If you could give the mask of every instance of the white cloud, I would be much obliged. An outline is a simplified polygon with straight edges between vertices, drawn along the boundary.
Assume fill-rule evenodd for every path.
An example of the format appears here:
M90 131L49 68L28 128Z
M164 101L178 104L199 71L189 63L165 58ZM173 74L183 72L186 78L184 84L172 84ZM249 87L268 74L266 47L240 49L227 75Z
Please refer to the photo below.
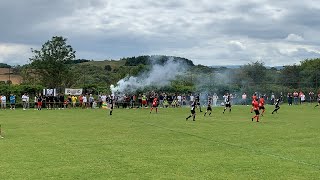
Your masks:
M8 44L0 43L0 62L3 63L8 63L11 65L16 65L22 63L27 63L28 57L30 57L31 53L30 47L29 45L17 44Z
M240 41L232 40L230 42L229 40L230 47L231 49L236 50L245 50L246 48L246 46L242 43Z
M298 35L294 34L289 34L286 39L288 41L303 41L304 39L304 38Z

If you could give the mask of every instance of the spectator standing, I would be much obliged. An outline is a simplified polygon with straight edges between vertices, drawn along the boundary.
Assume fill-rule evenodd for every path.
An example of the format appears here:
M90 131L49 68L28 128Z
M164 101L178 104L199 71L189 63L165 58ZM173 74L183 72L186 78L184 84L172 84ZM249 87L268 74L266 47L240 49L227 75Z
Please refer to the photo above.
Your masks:
M59 97L59 106L60 104L59 108L60 110L60 108L63 109L64 109L64 95L62 92Z
M312 103L314 98L314 93L315 92L311 91L309 93L309 102Z
M43 98L41 94L39 94L37 98L37 104L38 102L37 110L42 110L42 104L44 99Z
M216 93L214 93L214 95L212 97L212 104L213 106L217 106L217 102L219 97L218 97Z
M192 93L190 96L190 103L193 103L194 101L194 95Z
M11 94L10 97L10 108L11 110L15 110L16 99L15 95Z
M74 95L71 97L72 103L72 107L75 108L76 108L77 97Z
M67 104L68 108L71 108L72 104L71 106L72 102L72 98L71 94L68 94L67 99Z
M59 99L58 95L55 95L53 98L53 103L54 109L56 109L60 107L59 104Z
M83 95L80 95L79 98L79 107L82 108L83 106Z
M186 104L186 100L187 102L186 97L184 94L182 97L182 105L185 106Z
M22 96L22 100L23 110L26 110L27 104L27 95L25 92Z
M299 104L298 103L299 94L296 90L293 94L294 102L295 105Z
M300 92L300 104L304 103L306 99L305 96L306 95L302 92Z
M247 97L246 93L243 93L242 96L242 105L247 105Z
M98 98L97 104L98 108L101 108L102 106L102 95L100 94L99 93Z
M288 93L287 97L288 99L288 105L291 106L292 104L293 98L291 93Z
M180 107L182 106L182 96L180 94L177 96L177 100Z
M163 106L164 96L162 92L159 97L159 107L162 108L163 108Z
M1 97L1 108L4 110L6 110L6 97L7 96L3 95Z
M131 102L131 108L134 108L136 103L136 96L134 93L132 96L131 94L130 102L131 100L130 104Z
M275 96L273 92L272 93L270 99L270 104L273 105L274 105L275 101Z
M84 94L82 97L83 104L82 107L85 108L87 108L87 98Z
M89 97L90 108L94 108L93 107L94 98L92 94L90 94Z

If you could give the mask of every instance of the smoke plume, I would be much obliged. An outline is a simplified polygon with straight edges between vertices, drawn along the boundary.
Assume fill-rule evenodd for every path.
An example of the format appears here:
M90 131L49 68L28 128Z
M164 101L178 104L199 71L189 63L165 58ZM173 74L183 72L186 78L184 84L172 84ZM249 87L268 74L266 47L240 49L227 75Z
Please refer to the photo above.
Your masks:
M151 66L151 70L148 72L143 73L137 77L133 77L133 76L122 79L115 85L111 85L110 88L112 92L112 94L118 93L122 94L127 93L134 92L140 89L150 86L160 88L158 87L163 87L169 85L171 81L176 79L177 75L183 74L188 68L188 66L184 63L180 61L176 61L175 62L173 58L170 58L166 63L162 64L157 64L153 63ZM150 62L154 62L156 61L152 61Z

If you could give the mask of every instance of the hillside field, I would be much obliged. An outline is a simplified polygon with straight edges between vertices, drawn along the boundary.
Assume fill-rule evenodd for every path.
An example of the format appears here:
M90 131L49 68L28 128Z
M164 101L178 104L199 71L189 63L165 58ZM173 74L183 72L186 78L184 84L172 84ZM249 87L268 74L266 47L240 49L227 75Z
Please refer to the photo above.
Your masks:
M259 123L251 121L250 107L244 106L234 106L231 113L222 114L222 107L214 107L211 117L205 116L197 110L198 115L195 122L184 120L190 113L190 108L180 108L160 109L157 115L154 111L151 115L148 109L115 109L112 116L108 115L108 110L100 109L82 109L48 110L36 111L32 109L25 111L18 109L14 111L8 110L1 110L2 135L6 138L0 139L0 179L166 179L319 179L320 175L320 108L314 108L310 103L300 106L292 106L282 105L278 114L270 114L274 106L267 106L267 112Z
M22 76L18 75L19 74L14 74L13 70L8 68L0 68L0 81L7 82L9 79L12 83L13 84L19 84L21 83L23 79ZM9 74L10 72L10 76Z

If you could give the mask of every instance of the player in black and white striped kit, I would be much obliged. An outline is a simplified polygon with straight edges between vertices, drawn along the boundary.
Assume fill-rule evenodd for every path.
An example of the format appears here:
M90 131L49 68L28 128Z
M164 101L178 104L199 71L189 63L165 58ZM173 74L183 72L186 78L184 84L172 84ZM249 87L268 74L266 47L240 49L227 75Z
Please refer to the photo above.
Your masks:
M280 108L279 104L280 104L281 99L279 98L275 100L275 108L272 113L273 114L275 113L273 112L278 112L278 111Z
M208 112L209 111L210 111L209 116L211 115L212 111L211 103L212 99L210 98L209 97L208 102L207 109L205 113L204 114L205 117Z
M110 114L111 116L113 111L114 105L114 103L113 96L110 96L109 100L108 100L110 112Z
M229 94L227 92L227 95L223 97L225 97L225 107L223 113L224 114L227 108L229 108L229 112L231 112L231 98Z
M196 106L196 101L193 101L191 105L191 115L190 115L185 119L187 120L192 117L193 117L193 121L195 121L196 114L195 110Z
M195 99L196 101L196 106L199 107L200 112L202 112L200 102L200 95L198 94Z

